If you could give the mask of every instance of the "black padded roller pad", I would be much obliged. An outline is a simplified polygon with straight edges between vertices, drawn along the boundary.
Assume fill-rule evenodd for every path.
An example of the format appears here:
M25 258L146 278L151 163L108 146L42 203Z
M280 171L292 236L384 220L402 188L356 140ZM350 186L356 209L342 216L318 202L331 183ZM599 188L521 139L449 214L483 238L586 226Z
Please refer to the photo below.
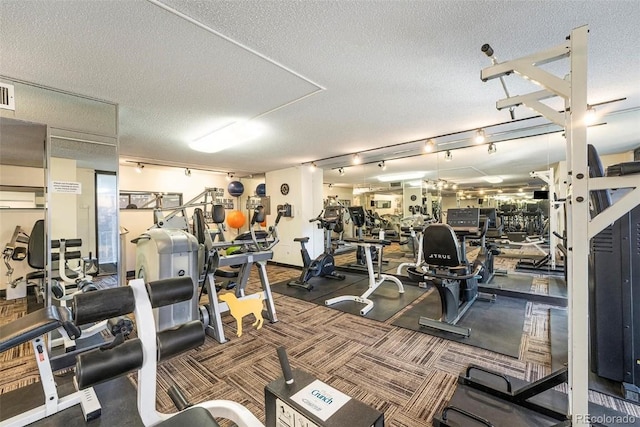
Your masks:
M162 331L157 334L157 344L158 360L162 361L188 350L198 347L204 344L205 336L203 325L199 320L195 320L181 325L175 328Z
M73 306L74 321L77 325L81 325L99 321L127 314L133 312L135 308L135 301L132 288L127 285L122 287L112 288L74 295Z
M73 247L78 247L82 246L82 240L78 238L76 239L65 239L65 246L66 248ZM51 247L54 248L59 248L60 246L60 240L52 240L51 243Z
M150 282L146 285L151 304L155 308L165 306L188 300L193 297L194 289L192 278L188 276L165 279Z
M120 376L139 369L142 367L143 359L143 353L142 342L138 339L131 339L111 349L106 350L96 349L81 354L77 356L76 365L76 376L79 389L83 389Z

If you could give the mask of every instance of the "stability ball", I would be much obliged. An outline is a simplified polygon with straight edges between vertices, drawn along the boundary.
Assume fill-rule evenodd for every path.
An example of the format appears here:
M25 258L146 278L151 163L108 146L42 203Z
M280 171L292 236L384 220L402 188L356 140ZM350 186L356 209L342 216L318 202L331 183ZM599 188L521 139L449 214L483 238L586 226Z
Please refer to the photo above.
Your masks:
M245 216L241 211L236 210L229 212L227 215L227 224L232 228L236 228L236 229L240 228L245 224L245 220L246 220Z
M260 197L265 197L266 195L266 186L263 182L256 187L256 195Z
M244 191L244 187L242 183L238 181L233 181L229 183L228 187L228 191L231 196L238 197L242 195Z

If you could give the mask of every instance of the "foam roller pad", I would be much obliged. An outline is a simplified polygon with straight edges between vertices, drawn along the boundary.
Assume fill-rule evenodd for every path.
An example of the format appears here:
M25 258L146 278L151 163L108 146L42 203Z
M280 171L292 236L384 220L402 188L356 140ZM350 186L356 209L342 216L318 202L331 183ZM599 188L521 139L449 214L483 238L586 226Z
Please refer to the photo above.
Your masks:
M199 320L195 320L181 325L175 328L162 331L157 334L157 341L158 361L162 361L188 350L198 347L204 344L205 336L203 325Z
M127 286L119 287L78 294L74 295L73 302L73 311L74 321L77 326L100 321L127 314L133 312L135 307L135 301L132 288Z
M76 376L79 389L87 388L102 382L110 380L141 368L143 361L143 353L142 344L139 339L131 339L111 349L106 350L96 349L83 353L77 356L76 365Z
M164 279L150 282L146 285L151 304L155 308L165 306L188 300L193 297L194 289L194 285L191 277L187 276L174 278Z

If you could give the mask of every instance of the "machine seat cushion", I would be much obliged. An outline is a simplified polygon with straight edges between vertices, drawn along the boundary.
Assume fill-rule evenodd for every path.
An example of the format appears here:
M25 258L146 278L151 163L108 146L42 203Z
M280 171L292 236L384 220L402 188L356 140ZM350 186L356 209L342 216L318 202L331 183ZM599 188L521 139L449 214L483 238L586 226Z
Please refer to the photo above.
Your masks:
M208 410L201 407L191 407L156 425L164 427L184 427L188 426L209 427L219 427L219 424L215 420Z
M309 237L301 237L299 238L294 238L294 242L302 242L307 243L309 241Z
M464 263L460 261L460 253L458 240L453 229L448 224L432 224L425 228L423 238L423 252L425 262L431 266L457 267Z
M252 237L250 232L245 232L240 234L233 240L244 241L251 241ZM267 231L263 230L256 230L255 233L256 239L261 240L268 238L269 234Z
M36 338L54 330L61 326L67 319L68 315L66 311L60 311L59 307L51 306L28 314L16 320L4 325L0 326L0 352L3 352L16 346Z

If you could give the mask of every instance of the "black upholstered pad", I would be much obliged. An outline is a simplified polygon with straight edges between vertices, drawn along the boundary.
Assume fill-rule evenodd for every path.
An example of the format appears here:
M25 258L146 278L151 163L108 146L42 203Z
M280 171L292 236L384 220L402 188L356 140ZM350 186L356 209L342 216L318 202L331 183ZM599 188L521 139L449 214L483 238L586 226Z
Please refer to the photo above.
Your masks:
M18 345L36 338L56 329L61 326L64 319L57 307L51 306L31 313L5 325L0 326L0 352L3 352Z
M424 260L430 265L448 267L456 267L461 264L460 253L458 241L453 229L448 224L431 224L425 229L423 237L423 248Z
M219 427L219 425L212 416L209 411L201 407L192 407L181 412L165 421L161 422L156 426L169 427L185 427L189 426L208 427Z

